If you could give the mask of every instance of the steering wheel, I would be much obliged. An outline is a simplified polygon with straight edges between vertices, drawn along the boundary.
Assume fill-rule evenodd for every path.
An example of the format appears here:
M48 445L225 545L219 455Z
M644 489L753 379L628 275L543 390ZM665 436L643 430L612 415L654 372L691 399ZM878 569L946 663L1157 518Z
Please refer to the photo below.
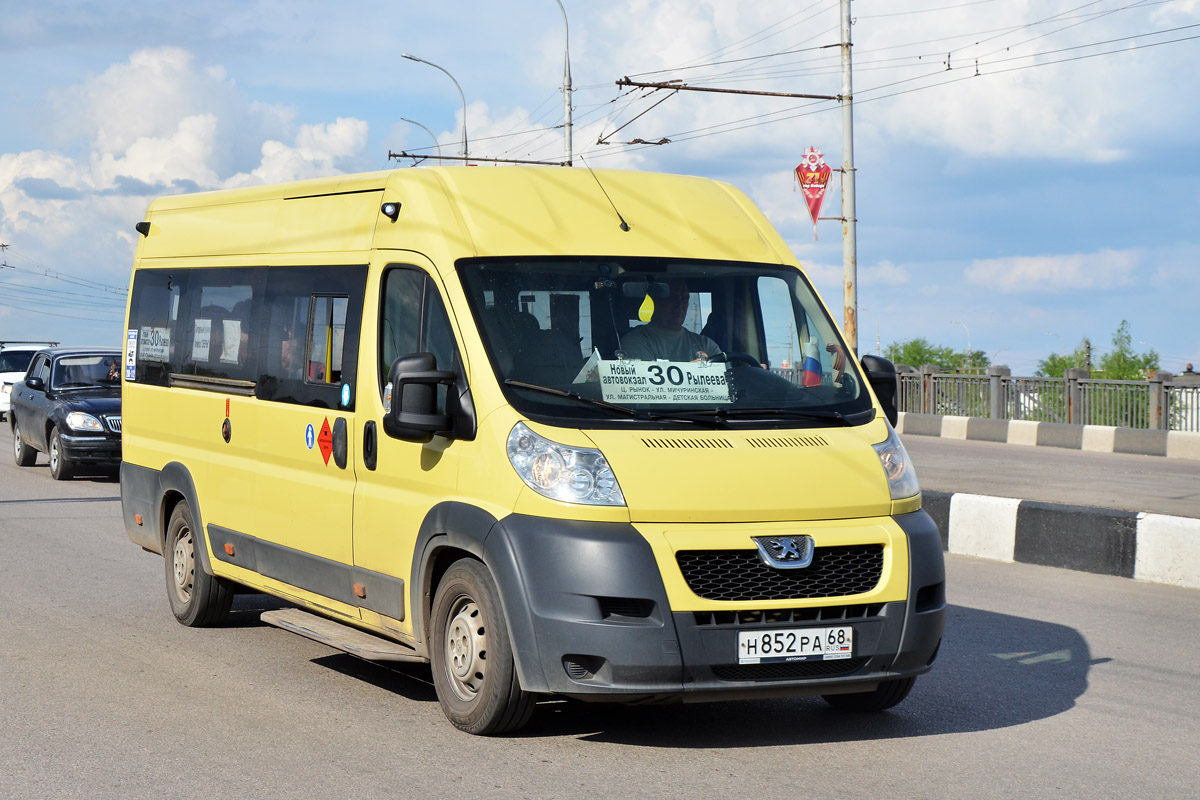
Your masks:
M724 353L726 362L732 365L736 365L752 367L761 369L762 366L758 359L748 353L742 352Z

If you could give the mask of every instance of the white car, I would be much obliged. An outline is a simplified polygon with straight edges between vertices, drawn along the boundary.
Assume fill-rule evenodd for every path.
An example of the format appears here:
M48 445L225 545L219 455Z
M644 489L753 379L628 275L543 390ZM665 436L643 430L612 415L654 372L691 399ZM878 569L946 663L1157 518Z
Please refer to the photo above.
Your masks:
M26 343L24 342L7 345L0 341L0 419L5 419L10 412L12 387L14 383L23 379L33 356L41 346L50 346L49 342Z

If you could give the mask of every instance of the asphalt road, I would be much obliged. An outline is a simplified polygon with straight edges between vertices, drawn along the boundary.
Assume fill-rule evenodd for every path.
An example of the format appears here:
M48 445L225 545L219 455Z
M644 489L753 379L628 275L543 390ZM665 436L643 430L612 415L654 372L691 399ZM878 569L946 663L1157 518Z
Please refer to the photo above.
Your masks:
M174 622L166 603L162 558L144 553L126 539L119 520L119 486L111 478L54 483L44 464L19 470L8 456L0 465L0 798L141 798L502 797L573 798L850 796L855 797L1194 797L1199 782L1200 592L1118 578L949 556L950 615L940 659L901 707L881 715L835 713L817 698L661 707L598 706L543 701L527 729L513 738L481 739L456 732L442 717L424 668L383 669L258 622L259 611L277 604L261 596L240 596L230 625L215 629L187 629ZM12 445L5 426L0 447Z

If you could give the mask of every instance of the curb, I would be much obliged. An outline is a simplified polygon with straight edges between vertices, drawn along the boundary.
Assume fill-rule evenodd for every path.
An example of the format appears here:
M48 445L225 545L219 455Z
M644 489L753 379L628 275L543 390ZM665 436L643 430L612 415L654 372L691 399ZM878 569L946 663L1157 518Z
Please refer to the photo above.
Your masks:
M945 551L1009 562L1029 563L1192 588L1200 588L1200 519L969 494L928 491L923 492L923 506L938 524Z
M1102 426L923 414L899 412L896 428L898 433L1043 446L1098 452L1150 455L1200 461L1200 432L1151 430Z

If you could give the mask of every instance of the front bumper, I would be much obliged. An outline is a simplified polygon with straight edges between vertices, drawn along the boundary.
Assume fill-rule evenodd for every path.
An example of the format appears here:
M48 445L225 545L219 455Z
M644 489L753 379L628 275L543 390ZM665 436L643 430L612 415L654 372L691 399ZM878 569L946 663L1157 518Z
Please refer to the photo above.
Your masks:
M587 699L630 702L675 699L690 701L871 691L879 682L928 672L938 650L945 622L944 568L940 536L927 513L920 511L894 517L907 539L909 570L906 600L862 604L831 598L828 603L796 602L796 608L780 608L785 603L765 603L763 610L672 612L656 560L647 541L630 525L559 521L514 515L498 523L486 540L485 552L501 587L523 688ZM736 656L738 630L764 631L846 625L854 627L855 645L851 659L739 666Z
M122 458L121 441L120 437L107 434L86 435L80 434L60 434L59 438L63 456L70 461L85 463L99 463L118 464Z

